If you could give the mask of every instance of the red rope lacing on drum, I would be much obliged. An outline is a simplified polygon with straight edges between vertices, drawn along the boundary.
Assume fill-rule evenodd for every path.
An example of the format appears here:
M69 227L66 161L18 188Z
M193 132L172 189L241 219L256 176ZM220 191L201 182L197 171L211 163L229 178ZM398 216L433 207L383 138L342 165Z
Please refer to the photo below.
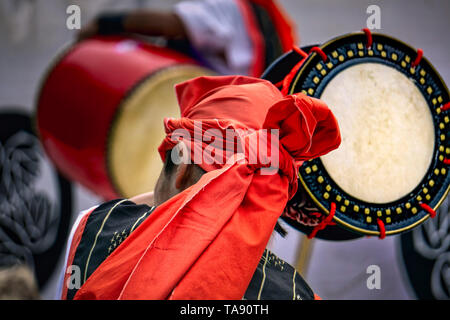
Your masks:
M379 229L379 233L380 231L379 237L380 239L384 239L386 235L386 231L385 226L382 220L378 218L377 221L377 222ZM428 205L424 203L420 203L421 208L428 212L431 218L434 218L436 215L436 211L434 210Z
M303 57L300 62L297 63L285 77L284 79L275 84L276 88L282 86L281 91L283 95L287 95L289 88L294 77L309 54L313 52L317 53L325 63L328 59L327 55L318 47L311 48L308 54L296 46L293 46L293 50L301 56ZM336 210L336 204L332 201L329 215L316 226L308 236L309 240L315 237L318 231L323 230L328 225L336 225L332 220ZM370 48L373 43L372 32L367 28L362 29L366 36L366 47ZM378 218L377 222L380 234L379 235L379 239L384 239L386 235L386 231L385 226L382 220ZM412 67L416 67L420 62L423 56L423 50L419 48L417 51L417 55L415 59L411 64ZM436 212L431 207L424 203L420 203L420 206L429 213L432 219L436 216ZM447 111L450 107L450 102L449 102L440 107L441 111ZM450 159L445 158L443 162L448 165L450 163ZM311 213L316 216L320 216L322 213Z
M315 237L318 231L323 230L326 226L331 225L335 225L335 224L332 220L335 214L336 210L336 204L333 202L332 202L330 207L330 211L327 217L320 222L317 226L315 226L311 233L308 235L308 239L311 239Z
M373 42L372 35L370 29L366 28L365 28L361 30L365 33L367 41L366 46L368 48L370 48L371 47Z
M422 49L418 49L417 51L417 55L415 60L411 63L411 65L413 68L417 66L420 62L422 58L423 54L423 50Z
M431 218L433 218L437 215L436 214L435 210L434 210L428 205L424 203L420 203L420 205L424 210L428 212Z
M366 47L369 48L372 46L373 42L372 34L370 30L371 29L365 28L361 30L365 33L367 41L366 43ZM423 50L419 48L417 51L417 55L415 59L411 64L411 65L413 68L417 66L420 62L423 56Z
M386 235L385 225L384 224L382 220L378 218L377 217L377 222L379 229L380 234L379 235L379 239L384 239Z
M423 56L423 50L419 48L417 51L417 55L415 59L410 65L414 68L419 65L420 62ZM366 35L367 40L366 47L370 48L373 42L371 31L367 28L362 29L362 30ZM436 213L431 207L424 203L420 203L420 205L423 209L429 213L431 218L434 218L436 215ZM377 219L377 223L379 227L380 231L380 239L383 239L385 236L385 227L383 222L379 219ZM449 109L450 109L450 102L449 102L440 107L441 111L445 111ZM450 164L450 159L445 158L444 163L448 165Z
M280 88L282 86L283 82L284 79L274 84L275 87Z
M280 87L281 85L281 93L284 95L288 95L288 91L291 84L295 76L307 57L313 52L319 54L323 61L327 61L328 59L327 55L318 47L315 47L311 48L308 54L306 52L299 48L295 46L293 46L292 50L299 54L302 58L290 71L285 77L283 80L275 84L275 86Z
M313 52L317 53L321 57L324 62L326 62L328 59L327 55L323 52L323 50L316 46L310 49L309 53Z

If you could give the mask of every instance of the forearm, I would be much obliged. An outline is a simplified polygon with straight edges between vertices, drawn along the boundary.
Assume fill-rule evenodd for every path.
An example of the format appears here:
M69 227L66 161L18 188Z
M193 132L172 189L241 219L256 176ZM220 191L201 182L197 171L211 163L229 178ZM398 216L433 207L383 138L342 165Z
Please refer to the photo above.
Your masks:
M96 35L113 35L125 33L132 34L139 34L153 36L159 36L171 39L181 39L186 38L186 30L180 18L174 13L170 11L142 10L137 10L133 11L120 13L108 13L100 14L97 19L84 26L77 36L78 40L83 40Z
M169 38L186 38L186 32L181 20L176 14L170 11L142 10L137 10L127 13L123 21L124 32L142 34L152 36L163 36Z

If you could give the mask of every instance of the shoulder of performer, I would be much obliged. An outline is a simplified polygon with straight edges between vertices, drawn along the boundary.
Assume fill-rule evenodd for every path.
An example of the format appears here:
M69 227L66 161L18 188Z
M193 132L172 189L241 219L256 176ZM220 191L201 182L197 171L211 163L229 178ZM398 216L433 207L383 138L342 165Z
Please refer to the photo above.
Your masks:
M143 204L137 204L127 199L116 199L101 204L80 213L79 217L72 227L72 231L68 241L66 258L64 266L64 275L60 286L61 297L64 299L73 297L77 290L95 270L145 219L156 208ZM77 271L80 275L80 279L74 279L71 284L71 278Z

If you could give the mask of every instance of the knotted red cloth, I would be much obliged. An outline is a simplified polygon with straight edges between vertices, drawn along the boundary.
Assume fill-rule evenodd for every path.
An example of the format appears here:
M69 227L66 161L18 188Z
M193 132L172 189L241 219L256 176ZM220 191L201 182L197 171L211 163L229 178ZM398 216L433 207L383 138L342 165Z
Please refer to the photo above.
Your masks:
M77 292L75 299L242 299L276 223L290 197L296 192L298 166L305 160L323 155L340 146L340 135L338 125L332 113L322 101L299 94L284 97L269 81L241 76L225 76L221 77L201 77L176 85L182 119L165 119L166 138L158 149L162 157L179 142L173 134L178 128L190 132L191 140L186 142L193 158L195 150L205 151L212 141L204 141L194 134L200 122L202 135L209 129L243 131L242 137L244 152L231 153L224 163L205 163L198 164L208 172L195 184L159 206L94 272ZM262 129L279 129L279 141L274 140L272 136L262 142L270 145L278 141L279 168L274 174L262 174L260 168L269 166L259 158L255 164L248 161L249 136L262 133Z

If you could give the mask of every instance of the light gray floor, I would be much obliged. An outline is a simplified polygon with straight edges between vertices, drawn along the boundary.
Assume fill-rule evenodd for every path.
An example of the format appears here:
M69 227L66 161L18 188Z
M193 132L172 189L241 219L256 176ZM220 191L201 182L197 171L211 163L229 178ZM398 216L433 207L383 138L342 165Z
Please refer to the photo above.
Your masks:
M176 1L144 1L81 0L75 1L49 0L0 0L0 109L9 106L31 112L34 108L34 101L40 78L48 65L61 46L72 40L75 32L68 30L65 25L66 16L65 9L70 4L75 3L81 6L83 23L103 8L128 8L140 5L149 6L168 6ZM450 1L443 0L437 1L412 0L408 1L326 0L282 0L280 1L297 25L301 40L299 45L319 44L339 35L364 28L368 17L366 10L369 5L376 4L381 8L381 32L398 38L414 47L423 49L425 55L441 74L445 82L450 84L450 46L448 33L450 29ZM405 299L414 298L402 278L403 274L398 258L397 237L381 241L377 239L366 239L348 242L337 243L315 240L308 272L304 276L320 296L330 299ZM275 237L270 247L291 263L295 262L296 247L301 237L292 230L285 241ZM381 290L368 290L366 286L366 267L372 264L380 265L383 277ZM96 204L100 199L83 188L77 186L75 208L76 212ZM53 298L54 287L50 285L43 293L44 298ZM29 7L23 6L28 2L35 4ZM11 10L12 6L20 9Z

